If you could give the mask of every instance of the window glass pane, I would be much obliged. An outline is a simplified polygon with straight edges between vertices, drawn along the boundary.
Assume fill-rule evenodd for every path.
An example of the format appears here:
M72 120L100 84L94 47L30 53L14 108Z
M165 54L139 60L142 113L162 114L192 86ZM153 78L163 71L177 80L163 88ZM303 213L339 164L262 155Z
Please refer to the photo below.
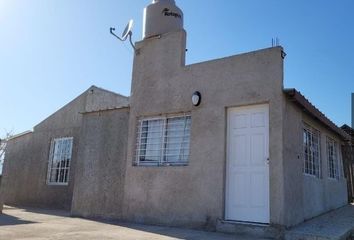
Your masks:
M321 175L320 168L321 170L320 161L320 132L313 128L307 125L305 125L303 132L303 138L304 160L304 173L318 177L322 176Z
M189 156L189 144L190 134L191 116L182 116L178 117L171 117L147 120L139 120L137 141L136 158L136 164L151 164L155 165L164 164L184 163L188 162Z
M167 124L166 133L165 140L166 138L165 151L165 157L164 161L173 163L174 162L184 162L188 161L189 150L190 128L191 117L181 117L168 119Z
M57 168L53 168L51 169L50 178L50 182L57 182L58 174L58 170Z
M49 161L48 180L49 183L64 183L64 184L68 182L69 174L69 170L72 152L72 148L73 138L61 138L59 139L54 139L52 144L51 147L50 153L51 153Z
M327 144L326 142L327 148L327 153L328 171L328 177L336 179L339 179L340 175L339 174L339 161L337 149L337 143L332 139L328 137L327 138Z
M161 158L162 138L164 121L160 119L158 120L151 120L143 121L142 123L141 134L140 132L141 136L140 142L141 141L140 149L141 155L139 160L142 161L158 162Z

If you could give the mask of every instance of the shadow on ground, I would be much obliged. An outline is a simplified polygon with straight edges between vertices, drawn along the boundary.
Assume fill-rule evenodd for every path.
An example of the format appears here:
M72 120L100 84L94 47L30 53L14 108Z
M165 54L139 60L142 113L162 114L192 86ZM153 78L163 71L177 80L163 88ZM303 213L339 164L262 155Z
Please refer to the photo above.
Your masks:
M268 240L273 238L262 238L246 235L240 234L236 237L234 234L217 232L210 229L194 229L178 227L172 227L157 225L147 225L122 221L106 219L102 218L81 218L83 219L91 221L125 228L142 232L156 234L162 236L170 237L175 239L188 240L212 240L216 239L221 240Z
M22 220L21 219L10 215L4 214L0 214L0 226L15 225L28 224L35 223L37 222Z
M18 225L18 228L14 228L10 231L4 227L2 234L0 229L0 234L7 237L2 239L24 239L28 237L48 238L55 236L57 240L70 239L80 240L115 239L129 240L136 239L147 240L154 239L159 240L172 239L195 240L212 240L216 239L221 240L260 240L266 238L259 238L243 235L236 236L231 234L227 234L214 232L206 232L202 230L197 230L181 228L160 226L138 224L121 221L117 221L108 219L86 219L78 217L70 217L70 212L67 211L48 209L5 207L4 214L0 214L0 226L13 225Z
M21 206L14 205L8 206L10 205L4 205L3 210L9 213L13 210L17 212L20 211L31 213L33 213L45 215L63 217L70 217L70 211L68 210L53 209L47 208L42 208L34 206L27 206L19 205Z
M28 212L40 214L56 216L63 217L70 217L70 212L68 211L63 210L49 209L41 209L37 208L27 207L22 209L26 212Z

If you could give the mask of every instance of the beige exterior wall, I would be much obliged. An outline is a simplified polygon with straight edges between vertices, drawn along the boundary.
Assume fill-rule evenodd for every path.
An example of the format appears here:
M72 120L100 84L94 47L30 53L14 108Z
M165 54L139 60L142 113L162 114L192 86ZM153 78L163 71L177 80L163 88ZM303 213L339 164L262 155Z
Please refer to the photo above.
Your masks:
M123 108L112 110L95 112L84 114L80 139L80 145L78 154L78 158L75 176L75 184L71 212L73 216L91 217L110 218L121 219L122 215L124 188L124 183L128 130L129 108Z
M35 127L32 133L17 137L9 140L6 152L3 173L3 183L0 189L1 194L6 204L18 206L29 206L64 209L70 209L75 179L75 169L80 139L80 134L82 123L82 113L88 110L96 110L100 108L120 107L128 105L128 98L113 93L93 86L43 121ZM51 141L55 138L61 138L64 137L73 137L73 146L69 180L68 185L47 185L47 178L49 155Z
M326 142L326 136L330 137L336 141L339 145L340 156L341 154L341 147L342 141L338 137L328 130L305 114L303 114L303 121L316 129L320 131L320 141L321 145L320 150L321 166L321 170L322 174L321 178L316 178L309 176L304 176L303 184L304 188L304 194L303 198L304 204L304 218L308 219L333 209L343 206L347 203L347 186L345 178L343 173L342 164L341 165L341 176L340 180L333 180L328 177L327 151Z
M135 56L132 87L130 119L125 186L124 206L123 211L124 217L130 221L193 227L214 226L217 219L223 219L224 213L226 146L226 111L228 107L241 106L255 104L268 103L270 107L270 172L271 224L282 224L284 211L284 195L283 154L282 144L283 140L283 69L282 48L276 47L216 60L185 66L185 45L186 35L184 31L165 34L160 38L150 39L137 43L139 53ZM133 161L135 148L137 119L143 116L156 116L164 113L191 112L192 122L189 166L181 167L133 167ZM194 91L200 91L202 95L202 104L198 107L194 107L191 102L191 97Z
M285 113L283 126L284 140L283 146L284 164L284 196L285 200L284 211L284 217L283 221L284 225L291 226L303 221L303 183L302 185L303 177L303 169L302 150L303 152L302 143L303 139L302 134L302 111L290 101L285 101L284 112Z
M292 102L287 101L285 108L284 135L284 152L285 198L285 216L284 223L289 226L294 225L303 221L314 217L331 210L338 208L347 204L347 188L346 181L342 173L340 180L329 179L328 174L326 138L328 136L335 140L339 146L338 150L341 151L340 145L342 144L341 139L331 131L324 127L324 125L315 120L309 115L303 111ZM304 159L303 146L303 123L305 123L320 131L321 135L320 141L321 167L322 177L318 178L303 174ZM341 173L343 169L341 164Z
M32 133L9 140L8 143L4 166L4 184L1 191L4 196L4 200L5 204L20 206L42 207L64 209L70 209L72 194L74 183L74 172L79 139L81 116L79 112L84 110L85 98L85 93L75 99L58 111L50 116L35 127ZM69 184L64 186L48 185L47 178L50 145L53 138L73 137L73 142L72 159L69 180Z

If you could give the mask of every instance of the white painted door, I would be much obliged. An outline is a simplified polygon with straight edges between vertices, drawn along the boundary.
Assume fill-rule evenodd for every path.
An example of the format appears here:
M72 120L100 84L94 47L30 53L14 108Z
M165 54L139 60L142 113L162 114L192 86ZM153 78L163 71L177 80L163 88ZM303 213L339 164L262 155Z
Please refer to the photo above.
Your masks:
M269 109L268 105L256 105L252 106L233 108L228 109L228 121L227 154L226 185L226 193L225 216L226 220L242 221L260 223L269 223L270 216L269 201Z

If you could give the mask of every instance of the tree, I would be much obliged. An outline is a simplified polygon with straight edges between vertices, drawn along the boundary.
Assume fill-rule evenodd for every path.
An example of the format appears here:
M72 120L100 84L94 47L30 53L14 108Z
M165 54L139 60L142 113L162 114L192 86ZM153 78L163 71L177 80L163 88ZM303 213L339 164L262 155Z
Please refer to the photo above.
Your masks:
M0 137L0 175L2 175L2 169L4 161L6 149L7 141L12 135L9 131L2 140Z

